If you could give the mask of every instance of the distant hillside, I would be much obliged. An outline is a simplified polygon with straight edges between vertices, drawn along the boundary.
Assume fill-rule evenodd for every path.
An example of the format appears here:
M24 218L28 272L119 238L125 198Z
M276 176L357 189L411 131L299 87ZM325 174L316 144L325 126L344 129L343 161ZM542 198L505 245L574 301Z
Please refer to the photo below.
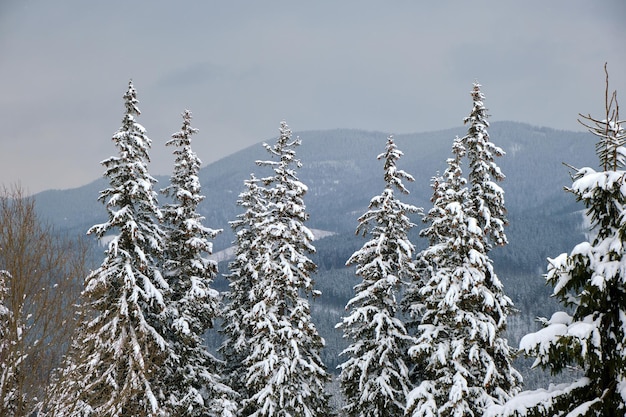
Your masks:
M382 167L375 157L384 150L387 133L352 130L331 130L302 132L297 133L303 141L297 155L303 163L300 179L309 186L306 202L310 217L309 227L337 232L352 231L356 225L356 218L366 207L371 196L379 191L382 184ZM506 151L507 155L497 161L508 178L502 183L512 221L526 213L540 211L544 219L560 211L575 210L573 199L563 192L563 187L571 182L563 162L576 166L593 164L595 160L594 139L585 133L561 131L510 122L493 123L489 130L492 140ZM243 182L253 172L260 177L266 173L255 165L255 160L269 158L259 143L204 167L200 173L204 193L207 197L200 209L211 227L222 228L227 232L215 245L218 250L229 246L232 239L228 232L228 223L240 212L236 206L237 195L243 190ZM452 141L456 135L462 136L466 131L463 127L435 132L395 135L396 144L406 154L400 162L401 167L415 176L416 182L408 185L412 195L406 200L427 208L431 192L429 182L431 177L446 168L445 161L450 155ZM36 194L39 210L63 231L82 233L93 224L105 221L106 213L102 204L97 201L99 191L107 186L103 178L82 187L68 190L51 190ZM166 186L167 177L156 177L161 182L155 186L157 190ZM266 138L271 143L276 138Z
M521 311L521 316L511 319L511 342L514 346L521 334L534 326L534 316L549 314L553 307L541 276L545 270L547 258L569 250L583 238L581 215L582 207L562 188L572 184L564 162L577 167L595 166L595 140L590 134L555 130L510 122L492 123L489 130L492 141L506 151L507 155L496 160L507 177L501 185L504 189L510 225L507 230L509 245L492 251L497 271L508 293ZM315 242L317 253L314 258L319 267L317 282L324 295L313 304L316 320L328 343L324 358L331 368L337 363L337 354L343 342L333 327L340 317L356 279L351 270L344 267L345 261L365 240L354 235L357 219L366 209L370 198L383 191L382 164L376 158L384 149L388 133L351 130L297 132L303 142L297 154L303 164L299 178L310 188L305 200L310 218L307 226L333 234ZM200 177L206 199L200 208L208 226L225 230L215 241L215 253L228 248L234 239L228 223L241 212L236 203L238 195L243 189L243 181L253 173L260 178L269 172L256 166L255 160L268 159L268 153L258 144L209 165L201 170ZM430 206L430 180L437 172L445 170L453 139L466 133L463 127L433 132L395 135L396 145L405 153L398 166L413 175L417 181L406 186L412 193L403 200L428 210ZM108 185L101 179L79 189L47 191L36 195L38 210L63 232L82 235L92 225L106 220L105 208L97 200L99 192ZM416 236L423 225L417 215L414 220L417 225L413 238L419 248L425 244ZM167 178L160 177L156 190L166 187ZM219 280L216 285L224 291L227 285ZM220 271L226 271L226 262L221 262ZM271 144L276 138L267 138Z

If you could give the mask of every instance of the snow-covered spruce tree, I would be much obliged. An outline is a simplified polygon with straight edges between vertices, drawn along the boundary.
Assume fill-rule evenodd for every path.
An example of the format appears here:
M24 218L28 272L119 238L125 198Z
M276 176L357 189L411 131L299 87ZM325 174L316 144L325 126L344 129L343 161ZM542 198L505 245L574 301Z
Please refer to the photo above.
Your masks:
M505 154L503 150L491 142L487 129L489 127L487 110L483 104L484 96L480 89L481 85L475 82L471 93L473 101L473 108L469 116L464 119L464 124L469 124L468 133L461 139L466 149L469 169L468 177L470 189L469 196L471 203L468 214L476 220L484 235L484 241L487 252L491 249L493 244L500 246L508 243L504 230L506 223L506 210L504 204L504 192L495 182L505 180L505 177L495 162L493 157L499 157Z
M519 348L528 355L536 356L535 366L546 368L556 375L571 366L578 367L584 375L573 382L551 386L548 390L528 391L520 394L503 407L493 410L493 415L521 416L626 416L626 217L626 173L624 166L626 159L626 131L619 117L615 92L609 97L607 76L606 113L601 120L581 115L590 132L599 137L597 148L600 171L588 167L577 170L573 177L573 186L569 189L586 208L586 218L590 226L588 241L576 245L570 254L564 253L549 261L546 279L554 287L553 294L568 310L554 313L550 319L541 319L546 327L522 338Z
M341 354L348 357L340 366L341 387L346 399L344 410L351 417L363 416L380 417L404 416L407 395L410 390L407 367L404 361L405 355L410 339L403 323L396 315L398 309L396 294L402 282L415 277L415 265L413 261L414 247L407 237L407 233L414 225L407 216L418 211L418 207L399 201L394 192L409 194L402 181L414 181L413 177L402 170L397 169L396 163L403 153L397 149L392 137L388 137L385 153L379 155L378 159L384 159L384 178L386 185L382 193L371 200L368 211L359 218L357 234L368 234L372 237L347 260L347 265L356 265L356 274L363 279L355 288L355 295L345 307L350 313L336 326L343 329L344 337L350 340L350 345Z
M219 350L225 362L223 374L229 386L239 394L241 398L248 398L252 395L247 391L246 380L246 369L243 363L245 358L250 354L250 348L248 342L252 335L252 326L244 317L251 311L255 300L252 291L254 283L259 279L253 260L257 259L258 255L257 247L253 243L257 232L255 228L259 217L264 213L266 205L265 200L261 192L262 186L259 179L253 175L243 183L247 189L240 194L237 204L246 210L230 223L236 237L234 244L235 250L235 256L233 261L229 263L230 274L224 276L229 280L229 292L224 296L227 300L223 315L223 323L221 331L225 339Z
M420 231L420 236L429 239L430 247L418 254L416 261L416 269L417 273L407 287L401 305L406 314L405 322L408 330L412 333L416 333L422 321L427 319L435 311L429 311L426 304L428 292L427 285L439 268L447 268L446 274L453 270L457 267L448 261L447 256L455 254L453 244L459 246L462 242L456 241L453 234L460 227L466 227L463 209L467 202L468 194L467 181L462 175L461 160L465 153L465 148L458 137L454 140L452 151L454 157L447 160L448 167L443 175L434 176L431 180L431 186L433 194L430 200L434 205L422 219L425 224L429 222L430 226ZM426 363L421 361L409 360L411 381L416 382L423 379L421 368Z
M254 220L254 229L250 244L255 252L254 257L248 259L255 274L248 300L251 309L245 312L243 319L250 327L251 334L248 341L249 353L243 362L246 372L246 391L251 396L243 399L242 415L258 417L265 416L324 416L330 413L325 385L329 379L319 355L324 342L311 320L310 307L305 295L317 295L311 276L317 266L306 256L315 250L311 243L313 235L303 222L307 219L303 197L307 189L298 179L295 171L301 164L295 155L295 149L300 143L299 138L293 139L289 127L283 122L280 128L280 135L275 145L264 144L267 151L279 160L257 161L258 166L271 168L274 172L272 176L261 179L263 186L259 189L266 204Z
M164 254L163 275L169 285L170 290L165 298L168 321L163 333L172 352L160 370L162 376L158 380L169 409L177 416L231 416L236 410L236 405L233 401L234 394L221 380L219 374L220 363L207 349L202 338L207 330L213 327L213 322L221 310L219 292L209 287L217 274L217 263L207 258L212 252L212 239L222 231L208 228L201 224L204 218L196 210L203 198L198 174L202 163L191 147L191 137L198 131L191 126L191 111L185 110L182 115L183 123L181 130L173 135L165 146L174 146L175 164L169 185L161 192L173 201L163 207L164 229L167 235Z
M521 382L521 376L512 366L512 355L506 340L502 336L512 304L511 300L505 295L487 253L487 243L478 219L471 215L473 202L461 169L461 160L466 151L462 139L456 138L453 147L454 158L448 159L448 167L443 175L433 179L433 207L423 219L430 225L420 233L430 241L430 246L418 255L418 272L420 277L407 292L405 308L417 325L416 343L408 350L419 381L407 398L407 416L480 416L491 404L502 404L516 393Z
M105 203L109 218L106 223L93 226L89 231L104 241L110 239L103 263L86 278L83 299L82 323L75 338L63 372L61 372L53 389L51 402L44 411L53 416L168 416L155 384L160 367L164 364L168 350L162 335L164 320L164 293L169 289L157 266L157 257L161 254L164 235L157 222L161 215L153 185L156 181L147 171L148 153L151 143L143 128L135 119L140 113L137 107L136 91L131 81L124 97L126 110L121 127L112 139L118 150L118 156L110 157L102 162L106 169L104 175L111 185L101 192L99 199Z

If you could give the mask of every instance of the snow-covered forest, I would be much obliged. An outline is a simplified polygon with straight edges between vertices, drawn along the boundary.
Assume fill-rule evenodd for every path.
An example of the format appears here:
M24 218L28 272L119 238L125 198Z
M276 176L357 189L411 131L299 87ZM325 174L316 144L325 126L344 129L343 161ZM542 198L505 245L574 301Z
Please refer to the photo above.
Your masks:
M321 198L328 216L311 226L309 195L324 195L344 179L309 183L302 179L308 162L300 156L304 141L281 121L275 141L263 143L264 158L248 160L250 175L234 187L236 216L212 193L213 185L201 181L201 161L192 148L197 134L189 109L182 112L182 127L164 144L173 150L175 164L162 190L148 169L153 142L141 122L136 88L131 81L123 97L124 112L120 127L112 137L115 153L102 162L104 173L96 199L105 222L89 225L87 238L74 240L71 227L60 233L37 212L35 199L24 196L19 189L5 189L0 204L0 416L137 416L308 417L337 415L360 416L620 416L626 414L626 265L625 254L626 138L615 93L610 93L607 73L605 110L600 116L580 115L580 121L596 139L596 166L569 167L573 183L566 185L567 197L585 219L584 239L543 261L526 242L516 242L507 230L518 233L509 203L529 200L530 195L508 194L503 161L514 156L517 149L502 149L491 129L486 101L478 82L471 89L462 133L431 145L445 148L448 157L431 163L441 168L425 179L414 176L399 141L391 134L376 149L350 148L349 153L366 154L367 170L378 178L348 198L361 210L334 211L341 202ZM541 305L540 327L525 326L526 334L514 336L509 327L529 305ZM544 271L548 290L529 295L521 278ZM556 218L544 231L549 251L561 222ZM331 223L356 231L356 238L348 242ZM524 380L530 366L544 370L536 381ZM330 163L314 167L331 175L340 168ZM335 297L342 305L318 303L324 297ZM418 204L412 191L416 186L426 198ZM559 383L541 386L548 377ZM226 228L216 220L225 216ZM553 178L539 178L549 185Z

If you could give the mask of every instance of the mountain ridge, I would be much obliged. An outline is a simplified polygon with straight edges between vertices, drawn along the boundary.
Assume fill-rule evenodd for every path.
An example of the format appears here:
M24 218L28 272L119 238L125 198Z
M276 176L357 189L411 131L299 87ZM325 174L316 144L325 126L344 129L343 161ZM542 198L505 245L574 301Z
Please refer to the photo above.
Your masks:
M299 174L300 178L310 189L304 199L310 214L309 227L336 232L345 232L356 227L356 218L366 208L370 198L382 189L382 165L375 159L383 149L388 133L353 129L298 131L302 144L296 154L303 164ZM546 210L546 202L552 207L562 205L563 187L568 185L569 177L563 162L577 166L586 166L595 159L594 137L587 133L565 131L516 122L495 122L489 129L491 140L508 154L496 160L507 178L501 184L505 191L506 206L512 216L532 210ZM224 236L217 239L216 247L221 250L232 243L228 222L234 220L238 212L237 197L243 189L243 182L253 173L262 178L264 170L256 165L254 161L270 158L261 145L263 141L204 166L199 175L206 200L199 206L208 226L225 230ZM397 147L405 153L398 166L413 175L417 181L407 185L411 193L407 198L409 202L428 209L431 191L430 180L438 172L443 172L454 137L464 135L465 129L458 127L431 132L394 135ZM106 212L102 203L96 201L100 191L108 186L102 177L83 186L64 190L47 190L34 195L40 213L62 232L81 235L92 225L106 221ZM164 188L169 180L168 176L157 176L156 190Z
M564 131L515 122L495 122L488 129L492 141L508 154L495 160L507 177L500 185L504 190L509 223L506 231L509 243L490 252L497 273L521 314L510 317L510 343L515 345L522 335L537 328L534 317L550 315L555 306L549 297L550 291L542 277L547 265L546 259L569 251L584 238L582 206L562 188L571 185L570 169L563 162L579 167L595 165L595 138L589 133ZM317 252L311 256L317 266L316 285L323 293L312 306L315 321L327 343L322 357L331 370L337 365L339 353L346 344L334 327L358 279L344 263L366 240L354 234L358 217L366 211L370 199L381 192L384 186L382 162L376 159L384 150L388 133L352 129L334 129L296 133L303 141L296 154L303 164L297 175L308 188L305 203L310 217L306 224L311 229L322 230L333 234L314 242ZM224 230L214 241L214 254L233 246L234 236L228 224L242 212L236 201L251 173L263 178L270 171L255 164L255 160L266 160L271 158L259 142L202 168L199 175L205 200L198 206L207 227ZM466 134L466 129L458 127L432 132L394 135L396 145L404 154L397 166L415 177L415 182L405 184L411 193L400 198L405 202L430 210L430 179L445 169L454 138ZM63 233L82 236L91 225L106 222L107 214L103 204L97 201L99 192L109 186L104 179L98 179L84 186L66 190L49 190L34 195L40 215ZM410 236L419 251L428 243L418 236L423 226L417 214L412 219L416 225ZM543 385L549 377L539 372L535 377L528 368L530 364L522 362L524 376L534 384ZM227 282L220 276L213 285L220 291L227 291ZM102 262L102 247L95 247L93 265ZM165 187L169 178L159 175L155 191ZM219 269L222 274L228 271L226 256L220 259ZM207 342L214 347L219 344L219 336L211 335Z

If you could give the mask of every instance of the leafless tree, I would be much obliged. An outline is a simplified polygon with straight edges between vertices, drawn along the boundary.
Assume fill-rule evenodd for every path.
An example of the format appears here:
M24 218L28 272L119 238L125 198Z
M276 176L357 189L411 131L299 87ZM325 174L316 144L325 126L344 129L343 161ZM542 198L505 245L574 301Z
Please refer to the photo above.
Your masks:
M0 386L0 416L27 416L42 397L53 370L66 350L75 326L74 316L82 285L82 280L86 274L87 245L80 239L71 239L60 235L36 213L35 198L26 196L19 186L0 189L0 270L7 271L3 273L6 289L4 303L9 312L6 333L3 337L0 359L5 378Z

